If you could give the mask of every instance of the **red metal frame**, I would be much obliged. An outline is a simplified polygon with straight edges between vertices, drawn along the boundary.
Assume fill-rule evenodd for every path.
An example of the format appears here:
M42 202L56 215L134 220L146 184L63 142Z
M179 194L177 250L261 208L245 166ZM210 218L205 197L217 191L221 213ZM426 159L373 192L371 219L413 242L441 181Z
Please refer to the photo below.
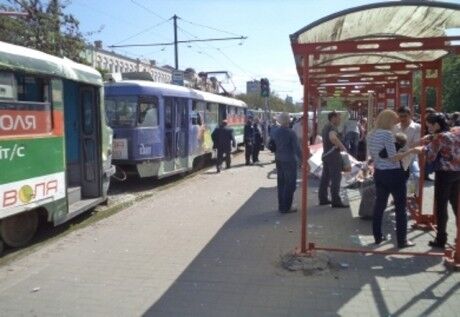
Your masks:
M417 70L422 70L422 93L420 102L421 114L424 119L426 104L426 89L430 86L435 87L437 94L437 108L441 106L441 75L442 65L439 60L435 61L404 62L380 64L338 65L328 66L314 63L322 55L351 53L355 54L370 53L386 56L381 52L443 50L455 53L460 53L460 45L455 45L452 41L460 41L460 36L448 36L444 37L420 38L401 38L341 41L303 44L292 43L292 48L295 56L303 58L301 67L297 67L301 82L304 86L304 103L303 148L302 180L301 233L300 254L313 254L315 250L325 250L343 252L427 256L445 256L447 262L451 267L460 268L460 224L457 230L457 241L455 250L450 249L443 253L430 252L426 253L414 252L401 252L323 247L317 247L312 243L308 243L307 224L307 190L308 186L307 163L309 151L308 140L307 118L309 109L310 91L314 91L322 96L317 89L323 83L333 84L325 89L327 95L340 86L348 86L339 79L360 79L364 77L375 77L379 79L385 78L388 83L377 85L374 78L363 86L368 90L375 90L374 114L376 115L379 109L386 108L389 100L393 99L395 108L401 104L401 94L408 94L408 105L413 109L412 90L412 71ZM417 209L411 214L418 226L433 227L435 222L434 215L425 214L420 211L423 201L423 177L420 177L419 191L420 195L417 199ZM427 78L430 69L434 69L438 72L436 78ZM424 176L424 161L423 158L420 162L420 173ZM392 82L388 81L388 76L397 76L398 78ZM314 113L316 114L318 105L314 102ZM422 133L424 132L425 123L422 118ZM376 76L372 76L368 73L381 73ZM313 65L309 65L311 56L313 58ZM407 85L401 84L402 80L408 81Z
M429 50L444 50L453 53L460 53L460 46L450 42L458 41L460 40L460 36L447 36L443 37L417 38L405 38L377 39L353 41L322 42L301 44L295 43L292 44L293 51L295 55L311 55L315 56L326 54L359 53L370 53L410 51Z

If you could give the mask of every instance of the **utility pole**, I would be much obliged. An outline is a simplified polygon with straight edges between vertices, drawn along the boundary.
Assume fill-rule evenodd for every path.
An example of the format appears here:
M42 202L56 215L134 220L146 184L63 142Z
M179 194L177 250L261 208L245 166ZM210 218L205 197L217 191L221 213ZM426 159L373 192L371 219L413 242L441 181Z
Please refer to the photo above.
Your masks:
M219 41L238 40L244 40L248 38L245 36L226 37L222 38L195 39L191 40L185 40L179 41L177 37L177 20L181 18L175 14L171 19L173 19L174 37L174 41L165 43L154 43L136 44L116 45L112 45L108 47L110 48L133 47L144 47L161 46L165 46L174 45L175 59L175 69L178 71L179 67L178 44L188 43L203 42Z
M177 18L178 18L176 14L173 16L174 36L174 41L175 59L175 69L177 70L179 69L178 60L178 47L177 30Z
M268 139L269 135L268 131L268 127L270 123L271 112L269 108L270 84L268 79L263 77L260 81L261 97L265 98L264 99L264 113L265 123L264 136L265 146L268 147Z

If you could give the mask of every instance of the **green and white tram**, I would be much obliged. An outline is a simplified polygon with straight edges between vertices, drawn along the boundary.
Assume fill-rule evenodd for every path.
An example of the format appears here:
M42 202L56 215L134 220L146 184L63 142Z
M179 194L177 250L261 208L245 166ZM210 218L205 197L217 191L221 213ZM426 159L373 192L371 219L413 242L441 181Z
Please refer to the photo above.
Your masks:
M13 247L19 247L27 244L36 232L39 222L39 216L56 225L60 224L106 200L110 177L113 172L111 161L112 131L106 124L104 107L103 84L100 74L93 68L27 48L0 42L0 240Z

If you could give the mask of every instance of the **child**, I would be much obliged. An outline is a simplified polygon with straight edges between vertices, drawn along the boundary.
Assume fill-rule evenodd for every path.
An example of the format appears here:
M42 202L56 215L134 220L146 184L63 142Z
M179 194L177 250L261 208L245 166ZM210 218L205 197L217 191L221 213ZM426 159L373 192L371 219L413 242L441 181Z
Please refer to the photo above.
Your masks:
M407 136L403 133L399 132L401 133L396 133L395 136L396 141L395 144L396 152L400 152L405 146L407 142ZM382 158L388 158L388 153L386 149L386 147L379 152L379 157Z

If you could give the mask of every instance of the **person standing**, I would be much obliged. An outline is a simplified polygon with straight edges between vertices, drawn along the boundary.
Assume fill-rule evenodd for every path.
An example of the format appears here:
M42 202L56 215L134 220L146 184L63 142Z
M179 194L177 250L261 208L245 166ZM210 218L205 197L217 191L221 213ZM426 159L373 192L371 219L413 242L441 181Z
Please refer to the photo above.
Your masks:
M273 135L273 139L276 147L275 154L277 177L278 203L278 210L282 213L296 212L297 211L296 207L292 207L293 196L296 189L297 169L298 166L301 161L301 153L296 134L289 128L290 118L287 113L281 113L278 119L281 127L276 130Z
M426 146L415 147L418 153L426 154L427 162L434 165L435 175L434 187L437 225L437 231L435 240L429 242L429 246L436 248L444 248L447 241L447 234L446 229L448 218L448 202L450 202L458 224L458 202L460 191L460 127L455 127L450 130L445 117L442 113L431 113L426 116L426 125L430 134L422 139Z
M342 159L340 151L346 151L345 147L340 140L338 129L341 119L339 113L333 111L328 114L328 122L322 130L323 146L323 155L322 159L323 165L319 189L319 204L322 205L332 204L332 208L345 208L349 206L341 202L340 194L340 190L342 167ZM328 190L330 186L331 200L328 199Z
M215 129L212 134L212 138L214 145L214 147L217 151L217 159L216 163L217 173L220 173L222 163L225 156L226 166L228 170L231 166L231 154L232 146L234 147L236 146L236 142L233 134L233 130L227 127L227 121L223 120L220 126Z
M259 162L259 153L261 149L263 144L262 129L259 118L257 116L254 120L253 129L253 135L254 133L253 140L254 140L252 157L253 163L255 163Z
M360 132L359 123L357 119L352 116L350 116L350 118L346 121L344 125L342 134L344 137L344 144L347 151L349 153L354 157L357 158L358 150L358 145L360 136Z
M272 138L275 132L279 127L279 125L276 118L274 116L272 119L271 125L269 127L269 135L270 139Z
M403 150L407 150L414 147L419 144L420 140L421 128L420 124L417 123L412 120L412 115L410 109L407 107L400 107L397 111L398 116L400 122L395 126L394 130L394 134L400 132L406 135L407 139L407 142ZM419 166L416 154L412 154L402 159L402 164L406 174L407 180L411 174L415 177L415 187L417 192L418 186L418 181L420 177L420 173Z
M404 171L401 166L400 161L406 156L416 152L415 150L407 151L403 153L397 153L395 142L395 137L392 132L398 120L398 115L393 110L383 110L377 117L375 121L375 128L370 134L368 138L368 147L370 155L374 162L374 178L376 190L376 199L373 212L373 233L376 245L381 243L386 237L382 232L382 225L383 213L387 206L389 195L393 195L396 213L396 224L397 244L398 248L403 248L415 245L407 239L406 188L406 176ZM386 150L387 154L384 158L379 155L382 150Z
M248 117L247 120L246 124L244 127L244 134L245 154L245 164L250 166L251 162L251 157L253 152L254 142L254 133L253 126L252 117Z

